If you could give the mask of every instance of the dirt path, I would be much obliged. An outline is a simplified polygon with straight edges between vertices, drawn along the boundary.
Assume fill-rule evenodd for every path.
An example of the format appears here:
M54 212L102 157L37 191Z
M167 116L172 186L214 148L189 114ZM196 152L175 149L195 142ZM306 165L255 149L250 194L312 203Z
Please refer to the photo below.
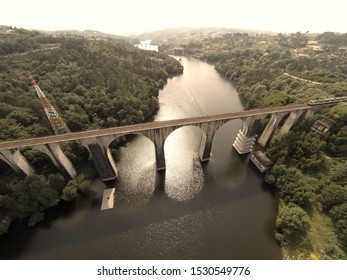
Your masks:
M311 83L314 84L319 84L319 85L323 83L318 82L305 79L295 76L292 75L288 73L284 73L284 75L285 75L298 80Z

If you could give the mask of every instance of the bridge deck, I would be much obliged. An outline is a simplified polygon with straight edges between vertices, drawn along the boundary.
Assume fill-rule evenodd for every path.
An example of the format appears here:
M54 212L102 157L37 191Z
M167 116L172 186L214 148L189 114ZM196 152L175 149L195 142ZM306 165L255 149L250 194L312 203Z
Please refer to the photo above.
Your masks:
M18 148L31 147L39 145L64 142L89 138L93 138L103 136L129 134L153 129L178 126L192 125L215 121L231 120L254 116L266 115L275 113L296 111L299 110L310 109L313 107L306 104L301 104L297 105L293 105L269 108L261 109L257 109L245 111L215 115L204 116L170 120L139 124L126 126L84 131L64 134L19 140L0 142L0 150L16 149Z

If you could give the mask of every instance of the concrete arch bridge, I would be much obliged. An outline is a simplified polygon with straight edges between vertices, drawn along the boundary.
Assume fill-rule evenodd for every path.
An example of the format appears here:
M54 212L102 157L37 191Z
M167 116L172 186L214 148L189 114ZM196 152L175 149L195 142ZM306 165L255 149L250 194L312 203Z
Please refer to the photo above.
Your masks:
M139 134L144 136L151 140L155 148L156 164L157 170L165 170L165 162L164 145L166 139L172 132L181 127L188 126L196 126L200 128L202 132L199 151L199 157L202 162L209 160L214 136L217 130L223 125L231 120L242 119L242 126L234 142L233 146L239 154L251 153L256 140L261 146L265 147L271 138L276 129L279 128L281 133L287 133L301 116L308 117L321 108L335 104L336 102L329 103L321 103L312 105L306 104L251 110L239 112L172 120L147 123L141 124L71 133L21 140L9 141L0 143L0 159L4 161L8 164L18 173L22 175L29 175L35 173L34 169L21 153L19 149L26 148L32 148L40 151L48 155L54 164L62 174L69 178L74 178L76 174L75 168L71 162L61 149L59 144L63 142L72 141L78 142L88 150L94 162L96 168L102 180L107 181L116 179L117 175L117 169L116 164L110 152L109 145L116 139L122 136L130 134ZM264 130L258 135L259 125L262 118L271 117Z

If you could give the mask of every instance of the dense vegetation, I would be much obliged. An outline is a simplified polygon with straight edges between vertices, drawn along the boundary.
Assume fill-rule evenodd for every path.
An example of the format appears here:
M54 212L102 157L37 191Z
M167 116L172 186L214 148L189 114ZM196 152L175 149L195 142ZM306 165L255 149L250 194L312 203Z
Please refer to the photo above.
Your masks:
M285 135L276 134L267 150L267 154L274 164L271 170L264 179L277 187L280 200L279 212L276 223L277 229L276 237L285 249L285 258L300 258L345 259L347 250L347 104L340 104L329 109L322 110L313 117L299 123L292 131ZM238 89L247 109L255 108L287 105L293 103L306 103L308 100L347 95L347 34L337 34L330 31L319 35L297 33L293 34L259 35L252 36L248 34L237 33L211 37L195 37L183 44L179 42L165 50L169 52L195 56L215 64L217 70L229 79ZM328 133L320 134L311 130L312 124L322 116L327 117L335 123Z
M53 133L36 93L28 80L28 74L31 72L41 88L67 124L71 131L76 131L139 123L144 121L155 113L158 108L157 94L170 76L182 73L183 69L179 62L174 59L159 53L140 50L123 40L115 39L89 39L74 36L66 37L50 36L28 30L7 28L0 33L0 141L48 135ZM57 172L48 158L32 148L22 151L26 158L39 170L41 175L30 176L21 181L4 162L0 162L1 173L0 184L0 218L5 215L15 218L29 218L29 224L33 225L42 219L44 210L59 203L60 199L70 200L76 196L77 191L83 189L96 173L90 171L88 154L84 148L75 143L65 143L61 148L79 169L79 177L67 184Z
M334 259L346 258L347 238L347 214L346 210L347 196L347 162L346 158L347 152L347 106L344 104L321 112L332 119L337 118L336 113L340 113L335 125L329 133L321 134L311 131L311 127L315 120L319 118L319 115L302 122L286 135L277 134L272 141L267 153L275 164L265 178L268 183L278 186L281 203L277 222L278 230L277 238L290 250L292 256L299 258L306 258L311 257L315 258ZM303 216L295 217L296 221L291 220L299 208ZM286 218L283 213L289 213Z

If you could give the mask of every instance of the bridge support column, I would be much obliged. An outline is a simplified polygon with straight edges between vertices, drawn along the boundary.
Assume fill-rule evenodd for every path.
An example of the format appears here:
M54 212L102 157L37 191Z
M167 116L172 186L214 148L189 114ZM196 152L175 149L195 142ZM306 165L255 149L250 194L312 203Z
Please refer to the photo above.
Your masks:
M200 161L203 162L209 161L211 153L212 146L213 140L215 133L218 129L224 122L222 121L216 121L214 122L204 123L200 126L203 132L200 143L199 154Z
M260 123L260 118L258 117L248 117L244 119L242 119L242 128L237 135L237 136L233 144L233 146L239 154L244 154L252 152L254 144L256 139L257 133Z
M7 163L10 167L20 175L23 176L29 175L33 175L35 172L34 168L31 165L24 157L18 149L12 149L10 150L4 150L0 151L0 159Z
M173 126L174 127L169 127L158 129L148 130L141 133L148 138L153 142L155 147L156 167L157 171L161 171L166 169L165 156L164 146L166 138L177 128Z
M74 179L76 176L76 172L74 167L70 160L68 159L61 149L58 143L52 143L50 144L41 145L33 147L35 149L40 151L44 153L50 157L54 164L58 169L66 178L70 179Z
M259 138L258 143L259 144L263 147L265 147L272 136L275 130L278 126L280 122L287 112L282 112L280 113L276 113L272 114L271 118L269 122L265 128L263 132Z
M89 152L92 157L94 164L97 170L102 181L109 181L117 179L117 170L115 162L111 154L109 147L109 142L110 144L112 140L106 139L108 137L103 137L102 139L96 138L90 138L78 140L82 145L87 148Z
M156 167L157 171L161 171L166 169L165 155L164 148L164 143L162 144L155 144L155 151L156 163Z
M304 117L305 117L305 119L312 117L315 113L315 110L314 109L311 109L307 110L307 111Z
M304 110L300 110L298 111L292 111L286 121L283 125L280 130L280 133L283 134L288 133L291 128L298 120L302 115L304 112Z

